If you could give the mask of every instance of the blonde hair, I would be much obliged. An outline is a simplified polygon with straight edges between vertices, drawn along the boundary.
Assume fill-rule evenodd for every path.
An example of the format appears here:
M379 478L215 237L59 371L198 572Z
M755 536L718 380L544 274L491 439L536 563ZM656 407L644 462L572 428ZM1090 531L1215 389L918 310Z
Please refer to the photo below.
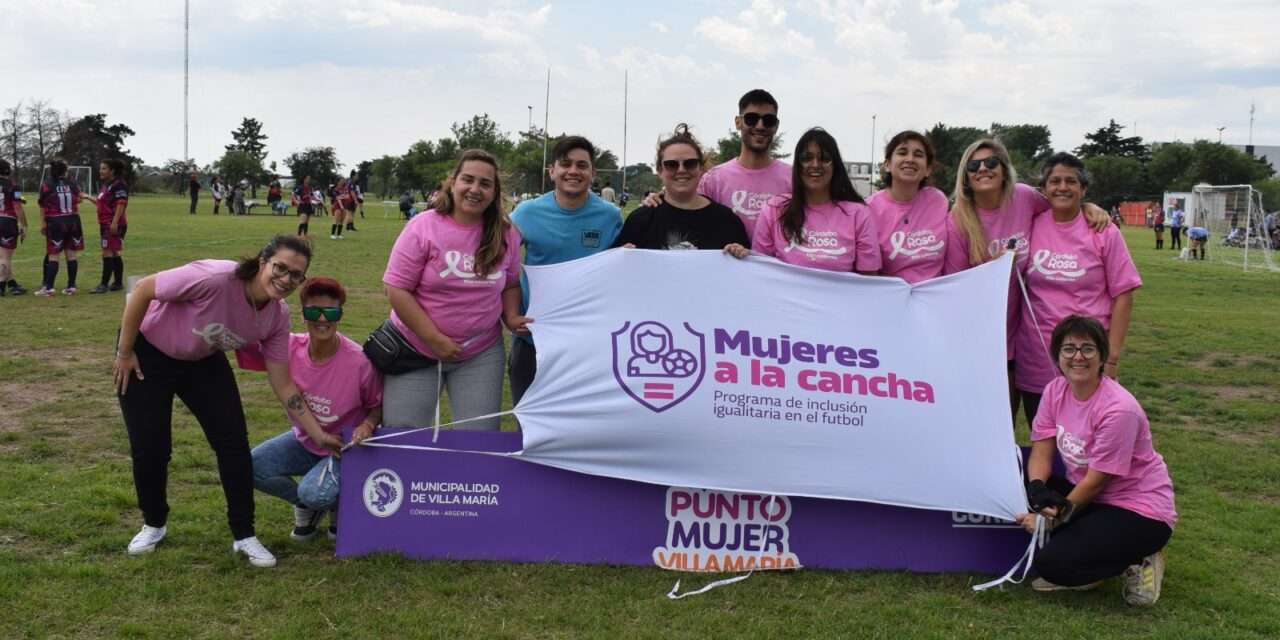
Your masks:
M969 180L966 166L973 154L982 149L989 149L999 161L1003 170L1003 180L1001 199L1002 206L1010 202L1015 192L1017 177L1008 152L1004 145L995 138L981 138L973 143L965 150L960 159L953 196L955 203L951 212L952 219L960 230L967 236L969 243L968 251L969 263L973 266L988 261L992 257L985 231L977 214L973 199L973 192Z

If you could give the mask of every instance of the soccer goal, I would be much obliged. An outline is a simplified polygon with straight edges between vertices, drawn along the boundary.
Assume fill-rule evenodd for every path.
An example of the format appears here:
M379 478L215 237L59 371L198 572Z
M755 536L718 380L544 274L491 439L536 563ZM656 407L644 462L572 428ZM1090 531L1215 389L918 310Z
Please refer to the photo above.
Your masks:
M77 185L81 192L93 196L96 192L93 188L93 184L95 176L92 167L84 166L68 166L67 181ZM48 166L46 165L42 170L40 182L42 185L48 177Z
M1215 185L1201 184L1194 187L1187 209L1187 227L1198 226L1208 230L1209 236L1206 246L1208 259L1242 267L1246 271L1252 269L1279 272L1264 224L1265 213L1261 192L1248 185Z

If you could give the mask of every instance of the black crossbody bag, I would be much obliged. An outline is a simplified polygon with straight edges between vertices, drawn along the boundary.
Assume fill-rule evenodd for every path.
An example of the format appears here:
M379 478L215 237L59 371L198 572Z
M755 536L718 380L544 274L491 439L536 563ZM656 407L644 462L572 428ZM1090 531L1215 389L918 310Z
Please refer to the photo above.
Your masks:
M385 375L396 375L436 365L438 361L424 356L413 347L388 319L371 332L363 346L363 351L375 368Z

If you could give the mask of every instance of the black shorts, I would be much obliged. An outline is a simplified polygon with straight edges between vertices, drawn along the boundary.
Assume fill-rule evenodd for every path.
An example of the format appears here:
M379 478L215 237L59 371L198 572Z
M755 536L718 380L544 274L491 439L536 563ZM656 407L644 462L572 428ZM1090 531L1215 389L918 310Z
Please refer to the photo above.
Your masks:
M0 248L13 250L17 248L19 237L19 231L18 222L15 217L0 216Z
M1159 233L1164 231L1164 225L1162 224L1155 224L1153 227L1154 231Z
M281 200L281 196L277 195L273 196L268 194L267 201L269 205L273 204Z
M312 215L314 212L314 207L312 203L307 202L305 203L300 203L298 206L297 211L299 215Z
M65 215L47 218L47 229L46 244L47 254L51 256L70 250L79 252L84 250L84 241L81 220L79 215Z

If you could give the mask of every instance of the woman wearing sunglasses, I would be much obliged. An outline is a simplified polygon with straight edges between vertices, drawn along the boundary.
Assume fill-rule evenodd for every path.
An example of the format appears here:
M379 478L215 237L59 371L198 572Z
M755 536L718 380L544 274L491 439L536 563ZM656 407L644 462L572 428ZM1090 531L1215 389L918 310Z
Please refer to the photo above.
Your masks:
M1039 191L1027 185L1019 183L1007 149L996 139L984 138L973 142L962 155L953 194L954 199L945 250L944 273L955 273L991 260L1009 250L1015 253L1014 271L1011 275L1006 314L1006 354L1011 408L1015 415L1020 402L1014 380L1014 337L1018 327L1022 296L1015 273L1026 269L1033 221L1037 215L1050 210L1049 202ZM1083 210L1087 221L1094 231L1104 230L1111 224L1109 215L1097 206L1086 203Z
M352 443L358 443L371 436L381 421L382 378L365 356L360 345L338 332L347 293L340 283L330 278L308 279L299 292L306 332L289 335L289 361L291 374L322 430L339 439L343 428L353 425ZM312 539L324 514L336 507L340 483L339 459L313 440L291 415L292 428L258 445L252 452L255 487L259 490L287 501L294 509L293 539L303 541Z
M935 158L934 150L928 138L919 132L907 130L896 134L885 147L883 180L887 188L874 193L867 202L876 226L882 259L881 275L897 277L913 284L939 276L943 273L949 205L946 195L930 185L929 180Z
M851 183L834 138L821 128L813 128L802 134L795 149L796 163L793 167L792 190L790 194L773 198L761 213L751 240L755 251L791 264L833 271L854 271L868 275L877 274L882 264L876 229L869 209ZM731 245L725 250L736 257L743 257L750 252L742 245Z
M1151 606L1159 599L1164 569L1163 547L1167 544L1177 520L1172 483L1163 457L1154 450L1149 421L1136 399L1115 380L1102 374L1111 343L1103 324L1092 318L1073 315L1062 320L1053 330L1050 349L1062 375L1049 383L1031 428L1032 447L1027 466L1029 503L1034 513L1019 514L1016 521L1032 533L1036 527L1036 514L1046 517L1053 536L1035 556L1034 567L1039 576L1031 584L1036 591L1085 590L1099 587L1103 579L1123 575L1122 597L1132 606ZM1067 477L1051 477L1054 457L1061 457Z
M246 554L253 566L274 567L275 557L256 539L254 525L253 471L243 408L233 372L223 352L257 345L265 356L268 381L290 416L319 446L337 452L342 441L322 430L290 376L288 350L288 307L284 300L304 280L311 256L310 246L298 237L277 235L255 256L238 261L201 260L143 278L126 299L113 370L115 384L130 442L134 481L145 524L128 546L129 555L151 552L165 536L167 516L167 469L172 449L171 424L174 396L182 400L201 426L216 456L234 542L232 552Z
M701 146L682 122L671 135L658 144L657 163L665 191L665 199L655 207L643 206L635 210L627 219L614 245L646 249L705 249L720 250L731 244L749 245L750 241L742 222L730 209L698 193L699 182L704 172L704 158Z
M393 310L387 327L396 332L419 354L438 363L385 377L384 424L396 426L428 426L434 422L441 386L448 388L453 420L460 421L496 413L501 405L505 357L501 321L511 332L527 334L528 318L520 315L520 235L502 208L497 158L481 149L465 150L436 200L435 207L410 219L394 245L382 278ZM465 423L465 429L498 430L501 424L496 416Z
M1037 216L1033 223L1029 252L1030 258L1024 272L1029 304L1024 303L1015 339L1016 360L1014 377L1029 423L1035 417L1043 389L1059 373L1046 348L1054 327L1066 316L1076 314L1097 319L1108 332L1109 355L1104 364L1104 374L1115 379L1131 316L1134 292L1143 284L1119 229L1111 224L1100 234L1092 232L1084 220L1080 208L1090 180L1084 163L1072 154L1058 153L1046 160L1040 184L1052 207L1051 214Z

